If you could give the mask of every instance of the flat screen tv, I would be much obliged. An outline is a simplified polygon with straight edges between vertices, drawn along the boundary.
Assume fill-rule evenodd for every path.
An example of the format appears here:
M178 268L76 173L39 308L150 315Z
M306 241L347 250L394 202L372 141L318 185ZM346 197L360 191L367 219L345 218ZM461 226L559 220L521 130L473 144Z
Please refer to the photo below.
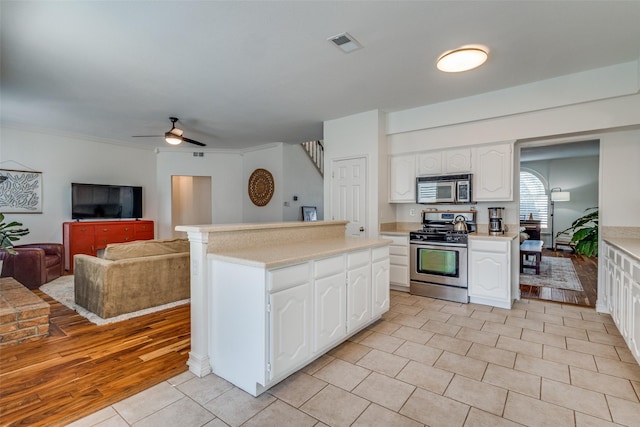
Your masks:
M142 187L114 185L107 185L72 183L72 219L107 219L124 218L129 219L142 218Z

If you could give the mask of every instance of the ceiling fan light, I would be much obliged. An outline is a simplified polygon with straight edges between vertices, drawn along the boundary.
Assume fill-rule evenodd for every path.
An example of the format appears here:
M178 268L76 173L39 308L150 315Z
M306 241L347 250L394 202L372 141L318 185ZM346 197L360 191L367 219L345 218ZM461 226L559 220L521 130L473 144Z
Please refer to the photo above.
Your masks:
M484 63L488 57L488 49L477 47L464 47L446 52L437 59L437 67L440 71L447 72L460 72L470 70L478 67Z
M182 141L182 137L181 139L180 135L176 135L172 132L166 132L165 135L165 141L170 144L173 145L179 145Z

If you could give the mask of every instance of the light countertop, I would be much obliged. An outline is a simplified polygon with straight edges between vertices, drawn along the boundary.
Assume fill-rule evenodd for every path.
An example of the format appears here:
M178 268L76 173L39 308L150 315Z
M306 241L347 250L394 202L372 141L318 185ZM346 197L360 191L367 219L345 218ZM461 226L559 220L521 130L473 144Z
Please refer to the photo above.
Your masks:
M306 242L298 242L265 247L253 247L228 251L220 250L212 252L208 254L209 259L216 259L245 265L270 269L303 262L313 259L323 258L343 253L384 246L388 245L392 241L383 239L363 239L346 237L314 240Z
M512 240L519 237L519 232L508 231L501 234L494 235L487 232L479 231L478 232L470 233L468 235L469 239L473 240L474 239L479 239L488 240L492 239L505 240Z
M606 242L612 245L625 252L636 259L640 261L640 239L636 238L626 238L608 237L603 239Z
M212 233L219 232L237 231L275 229L304 228L324 227L328 225L346 225L349 221L310 221L306 222L298 221L290 221L289 222L257 223L216 224L192 225L179 225L174 228L178 231L189 232L208 232Z

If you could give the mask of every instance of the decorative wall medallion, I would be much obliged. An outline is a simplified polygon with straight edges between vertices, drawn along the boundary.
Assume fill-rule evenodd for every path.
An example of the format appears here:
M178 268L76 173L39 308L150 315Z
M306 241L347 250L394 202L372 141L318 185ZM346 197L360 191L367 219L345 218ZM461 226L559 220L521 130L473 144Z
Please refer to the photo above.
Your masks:
M251 201L258 206L264 206L268 204L274 194L275 186L273 177L271 173L265 169L256 169L251 175L248 182L248 191Z

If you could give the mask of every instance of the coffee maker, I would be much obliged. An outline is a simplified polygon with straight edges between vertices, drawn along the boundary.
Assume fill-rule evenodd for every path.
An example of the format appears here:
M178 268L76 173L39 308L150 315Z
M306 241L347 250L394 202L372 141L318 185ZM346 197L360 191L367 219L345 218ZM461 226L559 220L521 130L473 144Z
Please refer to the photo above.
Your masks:
M488 207L489 217L489 234L494 235L503 234L505 231L503 221L503 217L504 207Z

